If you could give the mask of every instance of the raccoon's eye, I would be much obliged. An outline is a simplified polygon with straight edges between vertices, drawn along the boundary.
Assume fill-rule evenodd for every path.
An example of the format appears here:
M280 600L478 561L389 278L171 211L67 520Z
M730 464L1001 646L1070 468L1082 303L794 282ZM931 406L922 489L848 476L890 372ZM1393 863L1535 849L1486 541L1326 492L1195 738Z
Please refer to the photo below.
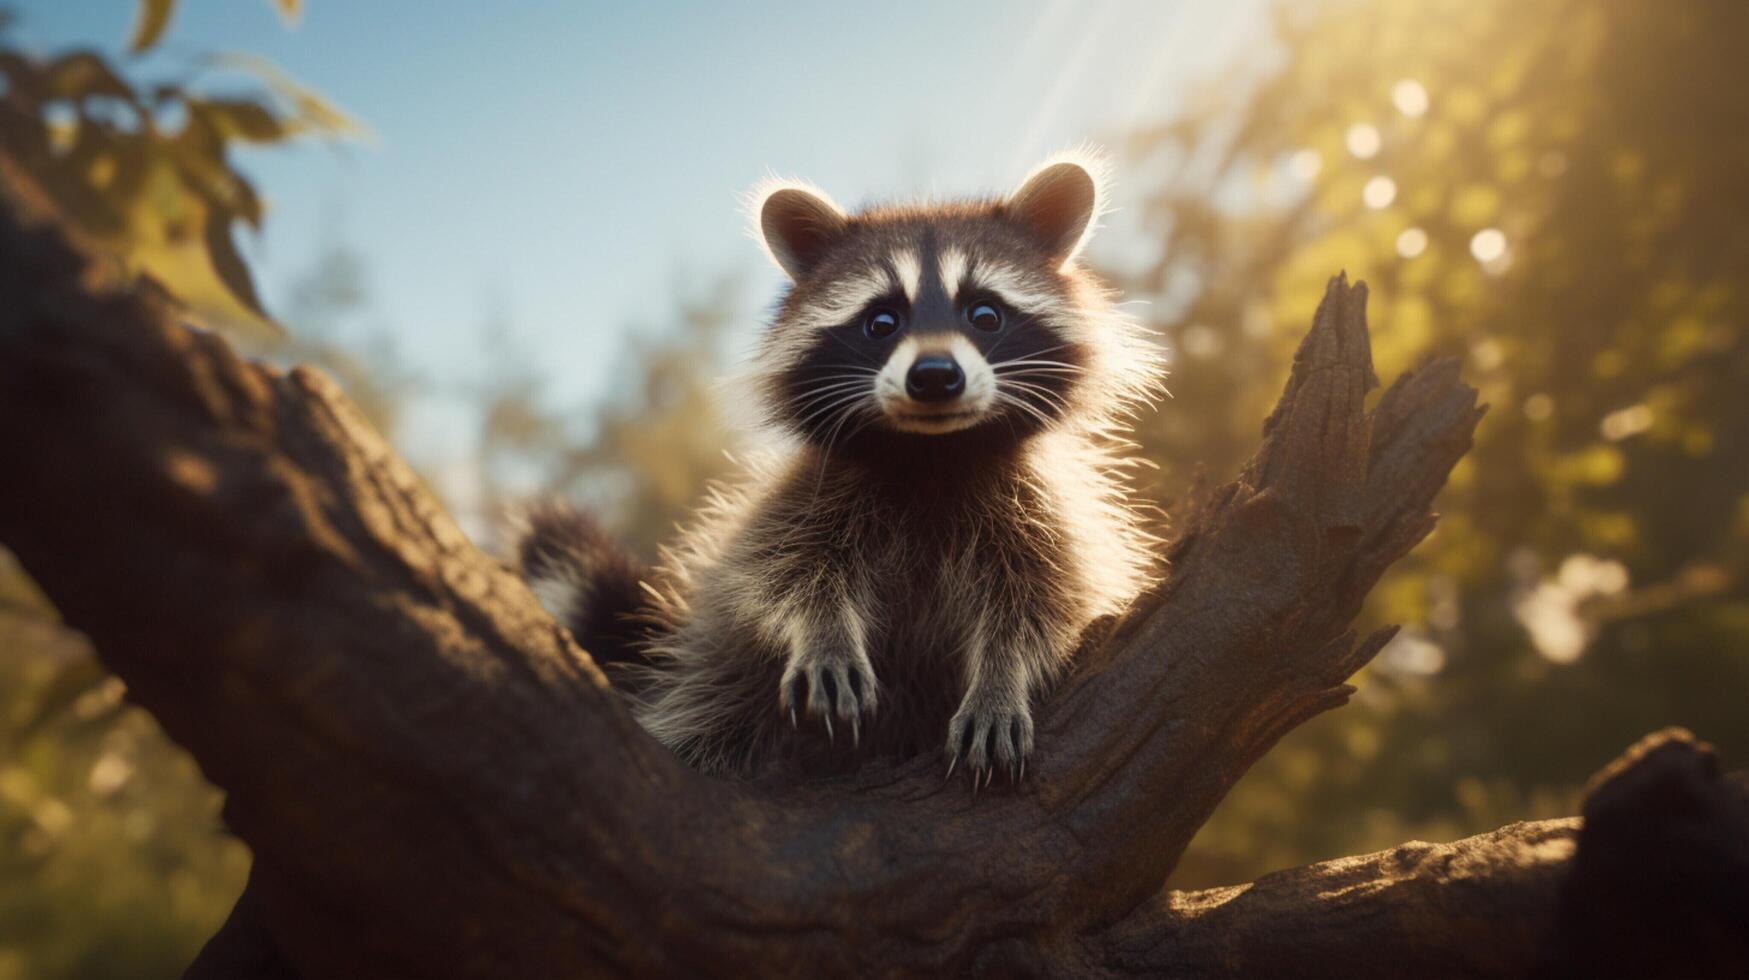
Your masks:
M898 317L893 311L886 309L876 309L869 313L864 322L864 331L867 336L873 339L882 339L890 336L898 329L899 323Z
M966 312L966 318L974 328L988 332L999 330L1003 324L1003 318L1001 310L994 304L989 302L980 302L968 306Z

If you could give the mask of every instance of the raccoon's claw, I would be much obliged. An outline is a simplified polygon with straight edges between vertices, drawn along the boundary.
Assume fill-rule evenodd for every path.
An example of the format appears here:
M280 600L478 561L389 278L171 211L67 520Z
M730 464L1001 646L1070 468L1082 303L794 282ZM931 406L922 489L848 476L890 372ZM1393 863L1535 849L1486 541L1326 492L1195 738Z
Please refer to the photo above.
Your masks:
M834 718L848 725L853 745L860 745L861 719L873 715L878 703L878 688L871 668L865 659L848 656L793 656L780 683L780 706L791 715L792 726L796 726L798 708L809 717L817 719L822 723L829 740L835 740Z
M964 704L950 722L947 744L949 759L948 778L960 759L964 758L971 773L974 795L980 786L990 786L997 768L1001 768L1016 784L1024 777L1025 762L1033 747L1033 725L1029 709L1023 707Z

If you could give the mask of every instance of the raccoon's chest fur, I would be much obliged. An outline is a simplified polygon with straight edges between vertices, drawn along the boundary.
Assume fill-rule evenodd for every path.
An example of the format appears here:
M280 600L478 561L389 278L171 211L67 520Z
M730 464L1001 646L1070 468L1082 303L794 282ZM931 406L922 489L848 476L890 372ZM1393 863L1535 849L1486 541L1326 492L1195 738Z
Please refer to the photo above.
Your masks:
M1140 585L1142 541L1097 458L1075 453L1050 455L1043 466L1036 456L988 459L943 457L874 464L847 460L822 468L818 457L799 456L741 497L722 501L717 520L694 530L677 585L684 589L686 614L650 648L663 668L640 713L645 725L704 769L754 769L776 758L826 770L872 755L905 756L935 747L966 689L966 655L993 612L1019 609L1057 637L1064 657L1089 619L1130 598ZM786 617L837 605L866 626L866 649L882 692L879 713L862 728L858 746L793 729L775 700L783 664Z
M1030 606L1054 620L1073 621L1084 615L1076 596L1081 575L1063 534L1061 514L1021 465L986 462L976 474L952 478L906 472L902 477L854 470L842 476L846 492L838 507L806 509L779 519L789 523L820 522L818 539L777 564L793 563L805 578L807 566L822 562L843 562L854 568L859 587L852 598L868 621L867 650L882 685L883 711L903 720L905 750L913 727L933 739L956 707L965 687L965 656L985 625L986 614L999 607Z

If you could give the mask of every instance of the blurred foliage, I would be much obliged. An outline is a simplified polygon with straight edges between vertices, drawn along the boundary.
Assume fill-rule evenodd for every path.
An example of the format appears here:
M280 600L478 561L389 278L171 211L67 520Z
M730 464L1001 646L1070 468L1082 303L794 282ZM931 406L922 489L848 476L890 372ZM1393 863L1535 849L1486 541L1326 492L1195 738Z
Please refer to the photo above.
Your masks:
M53 612L6 553L0 550L0 711L0 980L70 977L172 977L178 974L228 911L248 869L248 851L224 833L218 815L220 799L187 756L168 744L151 718L142 710L125 706L120 682L105 677L82 638L58 625Z
M1749 135L1726 121L1749 116L1741 51L1749 39L1749 7L1729 1L1669 5L1497 0L1283 4L1273 25L1280 58L1262 72L1225 78L1192 113L1130 138L1128 174L1169 175L1148 190L1148 220L1167 243L1160 262L1129 291L1153 296L1176 361L1172 400L1150 421L1141 441L1161 462L1203 460L1227 474L1250 448L1329 274L1340 268L1369 283L1377 369L1388 380L1430 353L1457 357L1492 409L1441 501L1442 526L1376 590L1366 618L1408 627L1361 680L1359 702L1295 733L1248 776L1198 839L1177 880L1182 885L1243 880L1278 866L1387 846L1406 837L1452 838L1518 818L1573 812L1584 778L1643 732L1682 723L1720 744L1730 765L1749 764L1749 609L1743 584L1749 569L1749 241L1739 204L1749 198Z
M733 428L721 400L722 346L735 311L742 310L736 281L723 280L691 294L682 289L672 322L656 329L637 329L622 385L589 414L589 431L565 440L562 427L548 426L559 438L520 447L557 463L539 484L546 490L588 501L640 555L653 559L659 542L672 538L674 525L697 505L706 484L728 474ZM502 433L487 432L486 446L505 443ZM495 416L500 415L505 402L495 402Z
M434 388L430 379L409 368L388 325L373 318L368 269L362 256L338 240L327 242L308 268L292 280L285 293L285 317L293 328L284 338L268 341L244 339L239 344L250 355L287 367L304 363L316 365L334 378L382 436L393 442L401 426L406 408Z
M277 335L282 329L264 309L234 237L238 225L259 229L265 207L254 186L230 159L233 147L271 145L299 137L360 135L362 129L340 111L260 58L235 54L200 58L179 79L137 83L95 50L75 50L44 58L16 49L0 31L0 162L11 179L26 178L51 200L57 213L131 272L153 276L201 320L242 333ZM174 5L166 0L142 2L141 19L132 46L136 53L154 45L167 24ZM294 17L299 4L281 1L279 8Z

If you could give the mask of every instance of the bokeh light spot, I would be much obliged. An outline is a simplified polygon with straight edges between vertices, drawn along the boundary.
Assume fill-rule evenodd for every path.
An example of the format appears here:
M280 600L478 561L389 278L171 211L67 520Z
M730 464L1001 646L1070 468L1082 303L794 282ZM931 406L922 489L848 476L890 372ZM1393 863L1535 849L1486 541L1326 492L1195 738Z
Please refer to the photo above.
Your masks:
M1397 189L1394 180L1387 176L1379 175L1370 179L1364 187L1362 197L1367 207L1375 210L1387 207L1396 199Z
M1488 228L1476 233L1471 239L1470 248L1472 254L1479 262L1490 263L1499 260L1507 253L1507 239L1503 232L1496 228Z
M1610 413L1601 420L1599 427L1600 434L1609 441L1619 441L1646 431L1651 428L1653 421L1653 412L1646 404L1637 404Z
M1373 125L1361 123L1351 126L1346 133L1345 144L1352 155L1359 159L1370 159L1378 153L1382 145L1382 140L1379 132Z
M1192 357L1205 359L1217 356L1224 350L1224 340L1218 331L1205 324L1192 324L1181 333L1179 339L1180 346L1184 353Z
M1322 163L1321 156L1316 150L1308 149L1303 149L1290 156L1287 166L1287 170L1290 176L1298 180L1308 182L1315 178L1321 170Z
M1399 255L1404 258L1414 258L1420 255L1426 250L1428 243L1428 235L1424 230L1418 227L1410 227L1401 232L1397 237L1395 245Z
M1381 653L1380 659L1387 668L1400 673L1419 676L1432 676L1443 670L1447 659L1444 649L1417 630L1405 629L1394 638Z
M1505 359L1506 354L1504 346L1495 338L1487 337L1476 342L1471 349L1472 360L1479 370L1486 371L1491 371L1501 366Z
M1429 107L1428 93L1422 84L1412 79L1405 79L1396 83L1392 90L1392 102L1405 117L1416 118L1422 116Z

